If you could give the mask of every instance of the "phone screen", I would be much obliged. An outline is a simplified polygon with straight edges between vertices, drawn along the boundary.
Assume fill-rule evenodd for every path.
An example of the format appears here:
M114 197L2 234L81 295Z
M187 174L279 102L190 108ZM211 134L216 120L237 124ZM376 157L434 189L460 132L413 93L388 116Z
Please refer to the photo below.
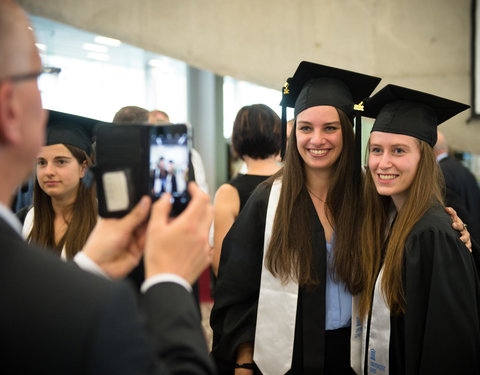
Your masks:
M189 135L187 125L176 125L165 125L151 128L150 135L150 158L149 162L150 180L150 189L152 200L156 200L164 193L171 193L173 206L174 211L181 209L188 203L189 197L187 189L189 169L190 143Z

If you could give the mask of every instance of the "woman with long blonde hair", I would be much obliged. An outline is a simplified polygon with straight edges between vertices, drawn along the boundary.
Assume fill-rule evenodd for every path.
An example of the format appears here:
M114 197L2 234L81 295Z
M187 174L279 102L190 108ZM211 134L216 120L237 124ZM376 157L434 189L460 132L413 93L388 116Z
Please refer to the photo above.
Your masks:
M421 92L389 84L366 103L366 112L376 118L368 144L368 169L365 177L364 200L365 207L361 238L365 286L353 308L358 312L352 336L352 365L358 374L478 374L480 370L480 290L473 258L451 226L451 218L444 212L443 197L443 180L433 149L437 135L437 125L469 107L468 106Z

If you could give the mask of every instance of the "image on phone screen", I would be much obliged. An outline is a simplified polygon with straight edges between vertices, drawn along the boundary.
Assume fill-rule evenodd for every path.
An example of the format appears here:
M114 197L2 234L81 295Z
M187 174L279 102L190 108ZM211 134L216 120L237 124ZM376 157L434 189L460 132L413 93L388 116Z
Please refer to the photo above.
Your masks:
M189 161L189 140L186 126L182 125L166 125L152 128L150 136L150 186L152 199L156 200L165 192L171 194L174 203L187 204L187 198L188 171Z

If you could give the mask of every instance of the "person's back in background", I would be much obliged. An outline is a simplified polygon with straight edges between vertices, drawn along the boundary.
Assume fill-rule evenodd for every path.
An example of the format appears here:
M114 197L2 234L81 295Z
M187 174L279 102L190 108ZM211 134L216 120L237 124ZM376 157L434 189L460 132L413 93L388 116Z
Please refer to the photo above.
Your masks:
M446 192L446 205L454 208L462 220L468 225L468 229L472 237L478 242L480 242L480 189L474 175L460 162L448 155L448 145L444 135L439 130L437 142L434 149L437 160L445 178Z
M263 104L255 104L241 108L238 113L234 122L231 140L231 146L234 154L245 162L247 170L245 174L239 174L226 183L220 186L215 195L214 208L215 213L213 234L214 252L212 263L212 269L216 277L218 273L218 266L220 261L222 241L241 210L257 185L275 173L280 169L279 156L281 144L281 121L278 115L270 108Z

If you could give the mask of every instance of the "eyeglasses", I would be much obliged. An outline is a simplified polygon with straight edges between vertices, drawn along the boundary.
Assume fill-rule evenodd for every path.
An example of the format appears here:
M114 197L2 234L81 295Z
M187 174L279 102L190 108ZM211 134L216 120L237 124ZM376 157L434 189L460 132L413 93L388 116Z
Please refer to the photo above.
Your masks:
M61 72L61 68L55 67L43 67L41 71L37 72L28 73L9 76L4 78L0 80L9 80L15 83L16 83L27 80L39 78L41 75L46 74L53 74L55 75L60 73Z

